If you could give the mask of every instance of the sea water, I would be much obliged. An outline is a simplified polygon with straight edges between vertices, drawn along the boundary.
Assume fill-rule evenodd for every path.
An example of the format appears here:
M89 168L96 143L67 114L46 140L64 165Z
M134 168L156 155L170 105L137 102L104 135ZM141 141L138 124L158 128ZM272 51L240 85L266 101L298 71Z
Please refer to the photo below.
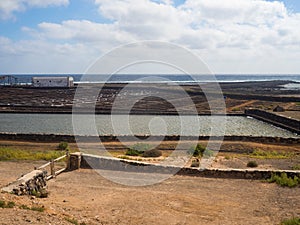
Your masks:
M199 136L214 136L223 132L224 131L226 136L259 136L282 137L297 137L297 135L290 132L252 118L251 117L237 116L184 116L184 126L188 128L195 128L194 119L196 119L191 117L198 117L199 125L197 127ZM65 134L70 135L74 134L72 122L72 114L12 114L0 113L0 132L19 133L23 133L27 134L31 133L44 134ZM135 135L145 135L149 134L156 135L182 135L182 118L176 116L129 115L129 123L130 131ZM113 119L115 122L126 120L127 115L95 115L95 126L99 135L128 135L127 131L113 127ZM216 133L212 133L211 127L214 120L226 121L226 125L225 130L220 130L216 129ZM151 130L150 124L154 117L155 119L159 118L165 125L165 129L157 129ZM86 124L91 122L90 117L83 114L78 116L79 126L81 122L84 129ZM82 134L90 135L89 131L86 132L82 130ZM187 128L186 134L192 133L195 131L189 131Z

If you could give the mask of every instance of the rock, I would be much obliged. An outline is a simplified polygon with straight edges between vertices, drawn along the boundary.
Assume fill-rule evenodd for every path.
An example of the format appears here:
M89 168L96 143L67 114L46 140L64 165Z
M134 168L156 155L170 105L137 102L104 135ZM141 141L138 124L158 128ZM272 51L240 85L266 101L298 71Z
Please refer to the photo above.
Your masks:
M30 195L34 193L40 193L45 187L46 185L47 171L35 170L25 175L24 175L16 181L9 185L1 189L2 191L10 193L13 193L17 195Z

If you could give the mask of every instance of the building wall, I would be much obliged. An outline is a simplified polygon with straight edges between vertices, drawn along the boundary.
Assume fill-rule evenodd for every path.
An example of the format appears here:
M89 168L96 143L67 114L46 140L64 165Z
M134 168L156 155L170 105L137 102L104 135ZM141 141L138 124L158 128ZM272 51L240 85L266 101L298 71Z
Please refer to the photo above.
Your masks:
M33 77L32 79L32 83L33 87L70 87L74 86L73 82L73 78L71 77Z

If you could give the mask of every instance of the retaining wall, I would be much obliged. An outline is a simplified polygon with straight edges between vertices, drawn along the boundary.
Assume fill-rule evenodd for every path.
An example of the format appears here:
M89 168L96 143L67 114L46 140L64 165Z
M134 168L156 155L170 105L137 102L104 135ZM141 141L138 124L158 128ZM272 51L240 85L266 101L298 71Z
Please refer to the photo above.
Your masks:
M25 141L48 142L61 142L63 141L71 143L75 143L75 137L72 135L67 135L45 134L36 134L4 133L0 133L0 140L18 140ZM293 138L271 137L264 137L242 136L225 136L224 138L215 136L216 137L204 136L199 136L197 140L214 140L237 141L243 141L265 143L271 143L294 144L300 144L300 138ZM86 142L99 142L99 137L103 143L104 142L118 141L118 136L109 135L105 136L98 136L100 137L92 136L83 136L77 137L79 141ZM193 140L195 140L195 137L174 135L169 136L165 136L163 141ZM129 141L133 141L137 138L142 139L140 140L146 139L150 136L147 135L141 136L122 136L123 140ZM161 140L161 136L151 136L152 140Z
M16 181L5 187L1 189L2 191L15 194L18 195L31 195L35 193L39 192L44 188L46 187L47 173L46 171L36 170L33 171L23 176Z
M276 126L289 130L298 134L300 134L300 121L298 121L298 120L285 117L268 112L256 109L248 109L246 110L245 111L246 116L247 115L263 121L266 122L270 123Z
M265 179L270 178L274 174L279 174L283 172L287 173L288 177L300 176L300 171L282 170L264 170L250 169L246 170L240 169L204 169L185 167L184 168L172 166L167 166L156 164L152 164L143 162L135 161L113 158L90 155L86 154L82 154L80 158L80 168L90 168L102 170L122 171L127 172L149 173L170 174L175 174L189 176L209 177L214 178L221 178L244 179ZM73 160L77 160L74 157ZM75 161L73 164L77 164Z

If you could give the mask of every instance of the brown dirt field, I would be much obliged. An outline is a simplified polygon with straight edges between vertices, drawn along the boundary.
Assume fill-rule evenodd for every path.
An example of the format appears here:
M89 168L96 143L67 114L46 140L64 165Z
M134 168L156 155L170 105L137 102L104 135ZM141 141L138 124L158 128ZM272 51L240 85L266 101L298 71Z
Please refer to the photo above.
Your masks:
M119 185L106 180L93 170L81 169L76 171L65 173L48 182L49 197L45 199L38 199L26 196L21 197L8 194L0 193L0 200L13 201L17 205L12 209L0 209L0 224L71 224L66 218L74 219L80 223L91 224L172 224L176 225L183 224L270 224L279 224L284 219L300 215L300 195L299 188L290 189L259 181L232 179L219 179L183 176L175 176L159 184L143 187L132 187ZM221 149L229 152L220 152L213 166L220 168L246 168L246 164L249 159L243 154L258 149L268 151L280 151L293 152L299 155L300 151L300 145L265 144L250 142L224 142ZM45 163L44 161L32 162L17 161L13 162L0 162L0 187L14 181L23 174L32 170L35 166L39 166ZM0 146L9 146L13 148L38 150L53 150L57 148L58 143L45 143L0 141ZM291 159L275 160L259 160L259 168L284 168L291 165L300 163L300 157ZM113 155L124 151L118 142L109 142L105 145L112 150L117 148ZM37 212L30 210L19 209L21 205L44 207L46 212ZM160 146L166 151L170 151L177 143L171 142L165 142ZM71 149L77 150L76 143L70 143ZM233 157L228 160L225 156ZM206 145L205 140L200 143ZM186 143L192 145L196 143Z
M0 224L70 224L64 218L75 218L79 223L92 224L192 224L261 224L279 224L282 219L300 215L299 188L289 189L258 181L231 179L217 179L179 176L175 176L159 184L143 187L131 187L115 184L103 178L94 171L81 169L77 171L62 174L55 179L48 182L49 197L45 199L34 199L26 196L20 197L7 194L0 194L0 199L16 202L17 206L13 209L0 209ZM21 204L45 207L45 212L36 212L29 210L23 210L18 208ZM13 164L9 164L6 168L13 169Z
M182 85L181 87L162 84L136 84L121 98L130 99L132 94L135 95L146 91L151 97L144 98L137 102L131 110L132 113L143 114L148 113L177 114L177 112L186 113L194 113L192 109L196 107L199 114L209 114L211 111L204 94L198 85ZM82 89L86 93L90 93L95 87L99 92L99 86L95 85L86 85L88 86L66 89L59 89L12 87L8 87L0 86L0 112L36 112L61 113L59 112L71 113L75 92ZM289 108L291 102L295 102L299 101L299 92L291 90L287 90L280 88L284 85L293 82L285 81L263 81L259 82L220 83L223 92L226 97L227 112L232 113L237 113L235 109L240 108L239 114L247 107L251 107L270 110L279 105ZM107 84L102 89L96 104L96 113L110 113L111 108L116 96L126 85L124 84ZM176 109L168 102L153 96L161 96L156 93L166 94L177 105ZM81 98L83 111L89 104L87 99ZM207 90L215 91L214 84L212 88L210 83L205 84ZM122 112L128 108L126 104L122 106L118 106L118 111ZM188 98L180 92L182 88L190 95ZM220 108L220 113L224 113L222 108ZM190 98L194 102L190 105ZM284 99L278 98L281 95Z
M300 120L300 112L298 111L287 111L283 112L279 112L275 114L277 114L285 117L292 118L298 120Z
M45 161L36 161L32 162L26 161L19 162L21 161L12 161L6 162L0 161L0 187L1 187L10 183L21 177L24 174L31 172L36 166L40 166L46 163Z

